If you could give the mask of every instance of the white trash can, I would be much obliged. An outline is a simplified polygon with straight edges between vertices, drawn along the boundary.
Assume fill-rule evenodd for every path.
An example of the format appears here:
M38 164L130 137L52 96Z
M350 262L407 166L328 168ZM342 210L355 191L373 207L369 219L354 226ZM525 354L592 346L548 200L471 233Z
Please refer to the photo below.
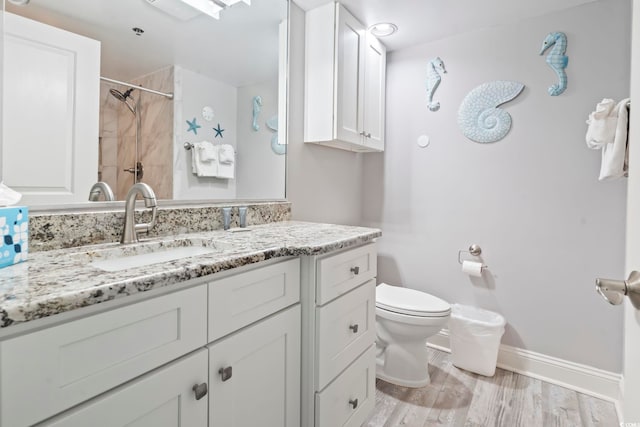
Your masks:
M506 322L504 317L497 313L471 306L452 304L451 316L449 321L451 353L453 366L486 376L493 376L495 372L500 341L505 329Z

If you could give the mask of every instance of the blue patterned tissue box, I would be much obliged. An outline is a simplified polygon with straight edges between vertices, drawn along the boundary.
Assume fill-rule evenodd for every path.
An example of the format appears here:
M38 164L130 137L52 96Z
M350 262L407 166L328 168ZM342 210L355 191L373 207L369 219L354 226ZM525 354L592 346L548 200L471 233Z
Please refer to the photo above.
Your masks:
M8 207L0 207L0 229L2 236L2 248L0 248L0 268L5 267L27 260L28 248L28 208L25 206L12 206Z

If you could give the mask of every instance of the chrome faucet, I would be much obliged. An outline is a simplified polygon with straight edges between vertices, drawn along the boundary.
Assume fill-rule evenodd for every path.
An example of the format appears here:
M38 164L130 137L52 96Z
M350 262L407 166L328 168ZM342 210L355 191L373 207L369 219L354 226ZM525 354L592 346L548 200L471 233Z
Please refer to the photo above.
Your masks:
M114 194L112 190L106 182L101 181L97 182L91 187L88 201L98 201L101 193L102 195L103 193L105 201L111 201L115 200Z
M150 186L144 183L135 183L130 189L125 200L125 219L123 232L121 240L122 244L138 242L138 233L147 232L155 225L156 219L156 213L157 201L154 192ZM152 209L152 218L150 223L135 224L135 202L138 194L143 195L145 207Z

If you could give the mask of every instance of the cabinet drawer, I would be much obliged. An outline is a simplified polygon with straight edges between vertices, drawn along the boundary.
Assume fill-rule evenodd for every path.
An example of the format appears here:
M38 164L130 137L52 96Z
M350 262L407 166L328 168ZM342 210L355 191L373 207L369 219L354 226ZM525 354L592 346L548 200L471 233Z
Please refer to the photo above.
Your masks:
M299 301L300 295L300 262L297 258L288 261L259 268L218 280L209 284L209 315L208 326L209 342L213 341Z
M371 346L368 350L357 359L354 363L323 391L316 394L315 402L316 406L316 427L360 427L374 408L375 400L375 347Z
M316 372L316 382L317 390L321 390L366 349L375 342L375 281L371 280L365 284L353 290L327 305L316 308L316 331L318 368Z
M0 427L19 427L33 424L104 392L206 344L206 285L197 287L166 295L15 338L0 343L0 369L2 373L0 380Z
M197 400L192 386L207 383L208 363L208 355L204 348L192 354L126 384L39 425L43 427L77 427L98 426L121 427L150 427L207 426L208 394Z
M317 279L318 284L317 289L316 301L318 305L323 305L328 302L369 280L375 277L377 269L376 244L370 244L365 246L344 252L318 260Z

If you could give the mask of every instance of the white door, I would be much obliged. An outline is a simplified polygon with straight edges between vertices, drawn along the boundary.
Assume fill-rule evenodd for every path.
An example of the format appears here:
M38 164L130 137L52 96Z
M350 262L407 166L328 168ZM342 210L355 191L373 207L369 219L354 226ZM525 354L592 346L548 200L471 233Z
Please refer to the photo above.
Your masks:
M100 42L5 12L3 109L2 178L6 184L23 194L22 204L54 204L87 201L90 188L97 180L98 157Z
M365 58L364 95L364 119L363 130L367 136L364 139L365 145L370 148L377 150L384 150L385 99L386 77L386 48L374 37L369 35L366 39Z
M340 5L336 4L338 16L337 23L337 72L336 117L337 139L357 144L362 143L363 110L363 90L362 86L364 75L364 47L365 29L359 22Z
M206 349L200 349L192 354L144 376L42 424L43 427L85 427L90 426L103 427L203 427L207 425L208 394L206 390L208 356Z
M283 312L242 330L209 346L210 398L209 427L239 427L252 426L297 427L300 423L300 305L298 305Z
M632 37L631 107L630 111L629 158L629 170L627 208L626 258L626 266L627 274L634 269L640 271L640 76L638 72L640 68L640 0L633 0ZM640 362L640 312L634 308L626 297L624 314L624 355L623 372L624 380L623 401L624 421L631 423L640 423Z

